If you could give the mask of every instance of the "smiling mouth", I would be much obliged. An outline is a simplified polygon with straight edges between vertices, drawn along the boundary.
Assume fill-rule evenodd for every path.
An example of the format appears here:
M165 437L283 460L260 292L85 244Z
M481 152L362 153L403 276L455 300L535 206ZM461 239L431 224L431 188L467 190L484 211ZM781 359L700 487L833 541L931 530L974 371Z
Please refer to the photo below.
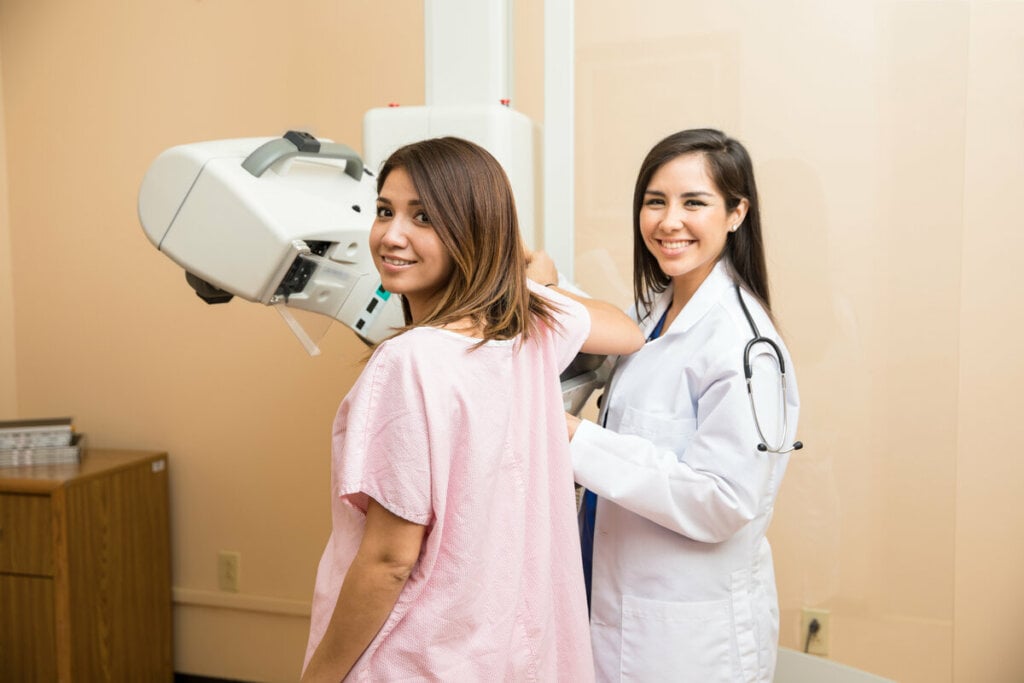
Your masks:
M392 257L382 256L381 258L383 262L389 265L396 266L405 266L412 265L415 261L409 261Z
M658 242L665 250L677 250L686 248L696 243L696 240L658 240Z

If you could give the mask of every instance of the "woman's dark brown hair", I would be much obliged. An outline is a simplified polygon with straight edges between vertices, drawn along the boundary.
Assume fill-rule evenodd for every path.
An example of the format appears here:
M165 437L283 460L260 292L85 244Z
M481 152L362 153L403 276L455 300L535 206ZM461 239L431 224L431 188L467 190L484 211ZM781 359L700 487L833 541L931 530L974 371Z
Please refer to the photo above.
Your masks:
M527 338L537 319L554 326L553 308L546 300L530 292L526 284L525 253L520 236L513 192L504 170L491 154L476 144L456 137L441 137L411 144L398 149L384 162L377 180L378 193L382 190L388 175L397 168L405 169L415 187L432 226L454 263L453 272L434 308L416 324L438 326L469 319L481 329L483 340ZM409 308L403 300L406 324L412 324Z
M740 142L715 129L692 129L675 133L658 142L650 151L642 163L635 186L633 205L634 257L634 296L638 315L649 315L654 294L664 291L671 282L645 244L640 229L640 215L645 194L653 176L663 165L682 155L699 154L705 159L706 171L725 200L727 211L732 211L745 198L749 204L744 221L737 231L729 233L721 258L725 258L746 289L759 298L770 316L770 299L756 185L750 155Z

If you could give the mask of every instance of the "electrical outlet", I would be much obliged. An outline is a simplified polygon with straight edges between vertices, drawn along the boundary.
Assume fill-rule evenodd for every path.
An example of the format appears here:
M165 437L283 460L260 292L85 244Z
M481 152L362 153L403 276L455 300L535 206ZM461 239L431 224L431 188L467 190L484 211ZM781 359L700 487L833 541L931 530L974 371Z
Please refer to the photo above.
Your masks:
M240 553L229 551L220 551L218 558L218 584L221 591L239 592L239 575Z
M801 637L800 646L803 651L813 655L828 656L829 652L830 637L829 610L823 609L804 607L801 612L801 622L800 631ZM817 621L817 631L812 633L812 624Z

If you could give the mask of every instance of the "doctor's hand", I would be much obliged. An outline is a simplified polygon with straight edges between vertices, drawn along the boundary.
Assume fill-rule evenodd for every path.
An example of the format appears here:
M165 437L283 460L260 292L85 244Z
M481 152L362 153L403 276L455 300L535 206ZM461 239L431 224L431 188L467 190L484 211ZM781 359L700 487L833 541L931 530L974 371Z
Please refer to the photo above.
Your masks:
M526 257L526 273L528 278L542 285L558 284L559 276L556 266L550 256L542 250L531 252L527 250Z
M581 424L582 420L578 417L569 413L565 413L566 418L568 438L571 442L577 428Z

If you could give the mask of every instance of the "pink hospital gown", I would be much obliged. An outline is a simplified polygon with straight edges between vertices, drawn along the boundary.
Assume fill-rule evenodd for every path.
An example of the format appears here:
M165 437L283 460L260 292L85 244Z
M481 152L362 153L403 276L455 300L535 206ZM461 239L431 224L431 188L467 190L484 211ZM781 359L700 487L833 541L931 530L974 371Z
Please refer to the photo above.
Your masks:
M436 680L441 681L592 681L593 667L576 520L572 471L558 376L578 352L589 331L590 320L583 306L544 288L530 287L560 306L558 330L540 326L523 345L516 340L492 341L474 350L477 340L438 328L418 327L380 344L340 407L335 421L332 454L332 531L317 572L306 664L327 628L345 575L361 542L368 496L401 518L428 526L419 560L387 621L351 671L348 681Z

